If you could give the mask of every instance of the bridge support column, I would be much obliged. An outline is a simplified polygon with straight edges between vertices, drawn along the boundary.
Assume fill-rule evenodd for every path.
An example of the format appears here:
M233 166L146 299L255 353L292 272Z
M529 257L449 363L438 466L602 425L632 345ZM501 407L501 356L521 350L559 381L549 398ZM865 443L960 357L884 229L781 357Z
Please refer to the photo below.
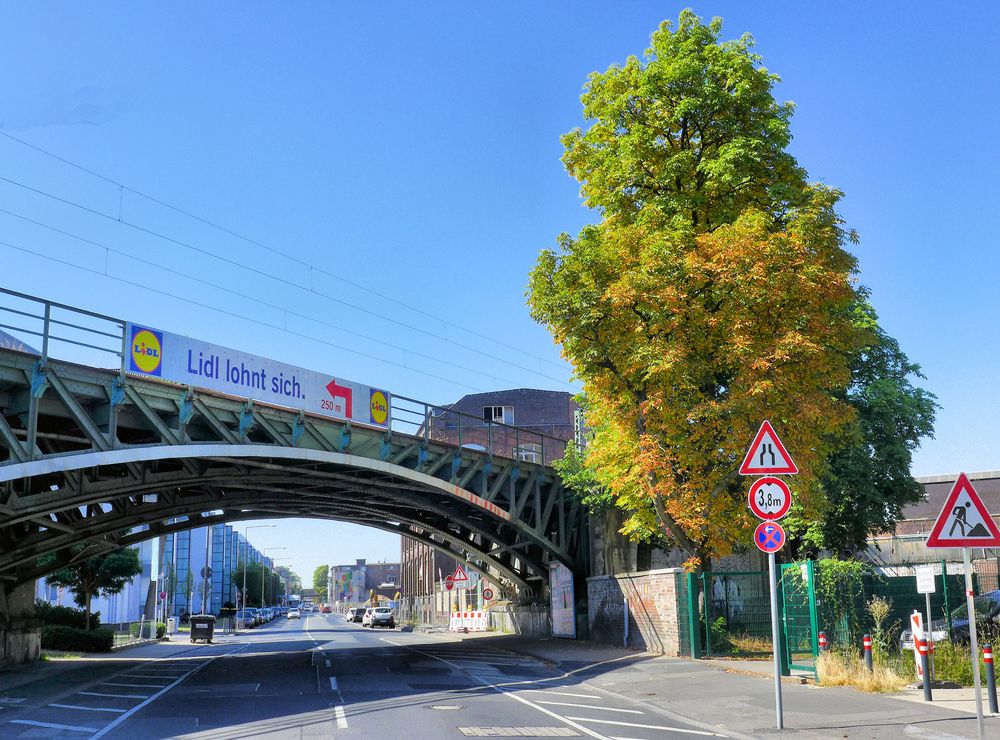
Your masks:
M12 588L0 587L0 666L15 665L39 660L40 655L41 624L34 616L34 604L35 582L31 581Z

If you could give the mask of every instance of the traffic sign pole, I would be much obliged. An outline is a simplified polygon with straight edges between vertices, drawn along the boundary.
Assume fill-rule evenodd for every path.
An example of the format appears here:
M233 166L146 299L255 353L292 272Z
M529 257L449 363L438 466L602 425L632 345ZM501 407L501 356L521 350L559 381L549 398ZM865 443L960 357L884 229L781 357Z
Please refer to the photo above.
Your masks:
M770 601L772 621L772 637L773 649L775 698L776 726L779 730L783 729L783 714L781 684L779 629L777 594L776 563L775 552L768 553L770 588Z
M971 651L976 704L978 733L980 740L984 740L984 723L981 688L979 656L972 576L972 567L969 547L963 547L963 560L965 571L965 579L970 637L970 647Z

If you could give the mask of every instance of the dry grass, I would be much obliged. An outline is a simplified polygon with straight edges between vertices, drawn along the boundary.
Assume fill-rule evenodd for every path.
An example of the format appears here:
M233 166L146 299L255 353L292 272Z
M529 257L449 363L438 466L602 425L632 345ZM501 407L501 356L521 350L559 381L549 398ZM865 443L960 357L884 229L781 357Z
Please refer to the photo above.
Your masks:
M901 691L911 682L911 678L901 676L890 666L875 664L873 672L869 673L861 658L849 657L836 653L830 652L820 655L817 661L817 667L820 683L825 686L850 686L863 691L880 693Z
M760 637L746 634L731 635L729 639L730 645L730 652L736 654L746 654L750 655L767 654L772 652L772 645L770 639Z

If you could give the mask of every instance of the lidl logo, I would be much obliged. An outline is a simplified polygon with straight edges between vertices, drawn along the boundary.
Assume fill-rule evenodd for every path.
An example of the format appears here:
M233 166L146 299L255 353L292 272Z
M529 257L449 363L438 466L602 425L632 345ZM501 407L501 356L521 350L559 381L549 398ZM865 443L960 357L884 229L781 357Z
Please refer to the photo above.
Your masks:
M371 422L381 425L386 424L388 418L389 408L386 395L383 391L372 389L370 397L370 406Z
M133 325L130 348L130 369L135 372L156 376L160 376L161 372L162 352L162 333Z

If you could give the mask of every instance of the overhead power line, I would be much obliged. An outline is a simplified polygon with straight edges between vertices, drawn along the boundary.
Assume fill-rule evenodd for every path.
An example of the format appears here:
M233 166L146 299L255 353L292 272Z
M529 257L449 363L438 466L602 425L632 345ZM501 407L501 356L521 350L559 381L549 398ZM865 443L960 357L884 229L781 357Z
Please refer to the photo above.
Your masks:
M23 253L28 254L59 264L139 288L148 293L153 293L248 322L280 331L304 339L322 344L341 351L353 354L462 387L483 393L486 389L412 367L381 357L340 345L318 337L298 332L276 324L172 293L149 285L124 278L31 249L0 240L0 245Z
M389 342L381 337L376 337L343 327L328 321L265 300L257 296L242 292L221 284L213 282L132 254L127 252L64 230L0 207L0 213L13 217L78 241L165 272L258 304L283 313L285 317L292 316L364 339L402 352L405 360L407 355L421 358L436 362L443 362L440 358ZM483 372L479 369L461 365L450 361L444 363L456 370L475 373L516 385L518 381Z
M562 384L569 385L564 379L549 375L538 370L449 338L358 305L329 294L245 264L206 249L113 216L96 209L7 177L0 176L1 181L33 193L127 227L179 247L187 249L258 276L319 297L364 313L376 318L455 346L507 365Z
M527 351L515 345L500 341L491 336L441 317L387 294L378 291L312 264L296 256L235 231L180 207L133 188L34 144L14 136L1 130L0 134L10 140L112 185L219 231L250 244L257 246L283 258L344 283L381 299L395 304L437 321L488 341L555 367L563 368L563 365ZM117 221L121 221L121 207Z

